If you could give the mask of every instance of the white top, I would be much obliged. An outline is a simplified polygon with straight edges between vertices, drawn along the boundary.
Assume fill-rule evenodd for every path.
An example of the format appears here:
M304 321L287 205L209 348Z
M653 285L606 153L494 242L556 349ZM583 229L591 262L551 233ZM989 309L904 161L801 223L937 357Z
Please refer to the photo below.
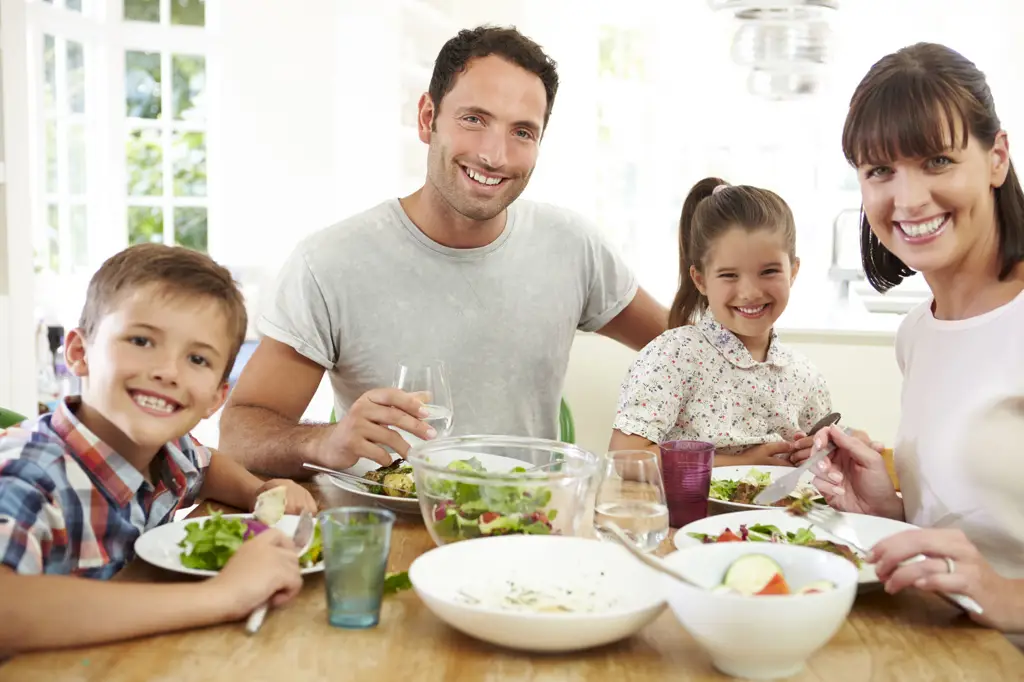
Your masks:
M1024 577L1024 529L1008 528L1004 502L1015 498L1017 505L1024 505L1024 452L1021 439L1007 442L997 453L981 446L992 440L978 433L978 425L986 423L994 404L1005 397L1024 394L1024 292L1009 303L990 312L966 320L948 321L934 319L930 301L909 312L897 335L897 360L903 374L902 413L894 450L907 521L923 527L961 528L999 572L1009 577ZM991 461L975 462L982 458L999 458L1009 489L997 490L982 481L991 480Z
M506 227L496 240L482 248L454 249L431 240L410 221L397 198L308 236L296 248L280 272L276 290L258 322L259 332L291 347L329 372L338 418L368 389L393 385L398 364L413 365L437 359L446 362L454 410L451 435L492 434L557 438L559 406L571 347L577 330L598 331L631 302L639 284L621 257L588 221L571 211L546 204L519 199L508 208Z
M700 440L713 443L721 454L731 454L751 446L775 441L792 440L797 432L805 432L831 411L830 395L823 376L806 358L782 345L773 331L765 363L756 361L738 338L708 314L697 324L670 329L647 345L636 359L622 385L614 428L626 434L636 434L656 443L668 440Z

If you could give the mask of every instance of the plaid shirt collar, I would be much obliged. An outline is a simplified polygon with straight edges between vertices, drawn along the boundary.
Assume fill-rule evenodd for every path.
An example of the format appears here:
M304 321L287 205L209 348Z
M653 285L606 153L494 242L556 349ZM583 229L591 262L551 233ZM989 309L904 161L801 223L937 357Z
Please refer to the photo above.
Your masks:
M704 314L696 326L712 345L721 352L728 361L739 368L749 369L763 363L756 361L740 339L731 331L722 325L709 312ZM790 363L791 357L788 351L781 347L776 332L772 329L765 364L783 367Z
M155 489L147 482L139 471L80 422L75 413L82 402L79 397L70 397L59 402L51 420L51 427L67 445L71 455L76 459L98 487L121 506L128 505L143 489L150 500L164 490L169 490L177 497L183 496L187 488L187 474L182 465L194 470L179 449L165 446L156 454L156 459L160 464L160 481Z

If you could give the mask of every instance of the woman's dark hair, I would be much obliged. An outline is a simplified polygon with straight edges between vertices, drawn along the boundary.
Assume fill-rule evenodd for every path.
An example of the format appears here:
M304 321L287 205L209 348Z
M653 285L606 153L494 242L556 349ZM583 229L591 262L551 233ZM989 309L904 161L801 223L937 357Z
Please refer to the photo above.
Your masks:
M1001 126L985 76L974 63L950 48L933 43L918 43L886 56L873 65L854 92L843 130L842 143L845 157L853 167L868 164L886 165L899 157L925 158L939 155L958 145L965 149L972 135L987 151L992 148ZM1005 279L1019 262L1024 261L1024 193L1011 161L1005 183L994 189L1000 259L999 279ZM866 276L876 291L885 292L915 272L878 241L862 209L861 214L861 253Z
M684 202L680 220L679 238L680 276L679 288L670 309L669 328L692 324L707 308L707 299L697 288L690 275L691 265L702 273L707 255L714 241L727 230L737 227L750 231L765 229L780 230L791 262L796 258L796 231L792 211L783 199L772 191L750 186L732 186L720 178L710 177L697 182L691 189Z
M538 44L522 34L514 27L495 27L486 25L471 29L464 29L444 44L436 57L428 91L435 109L439 112L442 99L454 86L457 75L463 71L471 59L495 55L536 75L542 82L546 95L546 107L543 124L546 130L557 92L559 83L556 62L548 56Z

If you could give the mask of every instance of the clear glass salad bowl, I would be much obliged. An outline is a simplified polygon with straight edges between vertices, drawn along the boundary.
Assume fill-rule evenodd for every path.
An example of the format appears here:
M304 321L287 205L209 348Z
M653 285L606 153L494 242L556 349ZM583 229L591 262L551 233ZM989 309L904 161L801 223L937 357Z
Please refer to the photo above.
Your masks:
M475 538L516 534L576 536L583 530L591 511L591 486L598 468L599 457L577 446L552 440L505 436L460 436L419 443L410 449L406 459L412 465L421 512L428 530L437 545Z

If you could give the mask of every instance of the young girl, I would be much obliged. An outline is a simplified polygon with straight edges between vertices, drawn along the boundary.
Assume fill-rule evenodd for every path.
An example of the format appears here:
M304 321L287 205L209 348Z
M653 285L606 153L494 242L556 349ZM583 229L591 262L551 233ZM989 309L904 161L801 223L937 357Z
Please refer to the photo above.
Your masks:
M836 430L821 433L839 445L832 461L824 464L815 483L831 504L841 510L894 517L928 529L894 535L875 546L871 558L890 593L910 587L972 596L986 611L977 620L1009 632L1024 632L1024 538L1007 501L1024 510L1021 440L1013 437L990 451L978 428L991 429L1000 406L1017 405L1024 394L1024 196L984 74L964 56L939 44L916 44L884 57L871 68L853 95L842 138L845 156L858 172L863 200L862 253L867 278L881 292L918 271L924 275L934 298L906 315L897 335L897 359L904 376L901 418L894 450L902 498L895 494L879 455ZM1004 477L1002 486L992 487L992 459ZM929 559L901 565L920 553Z
M794 220L788 205L772 191L746 186L732 186L717 178L707 178L694 185L684 203L680 223L680 286L670 312L670 329L646 346L634 362L622 386L610 449L656 449L659 442L681 439L709 441L716 446L715 466L738 464L785 465L791 452L810 443L802 443L806 431L830 411L830 395L821 374L803 357L781 345L772 327L787 305L790 289L799 269Z

